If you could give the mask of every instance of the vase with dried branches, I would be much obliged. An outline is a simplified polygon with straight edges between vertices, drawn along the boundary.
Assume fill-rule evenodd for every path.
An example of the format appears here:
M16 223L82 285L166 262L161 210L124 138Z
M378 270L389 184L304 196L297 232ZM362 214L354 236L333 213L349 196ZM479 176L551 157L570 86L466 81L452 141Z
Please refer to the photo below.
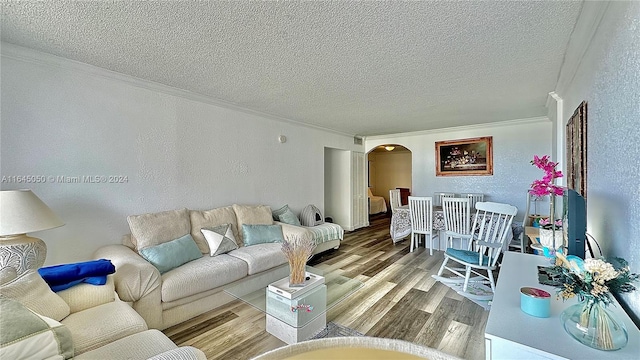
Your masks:
M294 287L298 286L299 287L304 286L306 275L306 263L311 257L316 246L315 242L308 238L301 238L293 236L292 237L285 239L282 245L282 250L288 260L290 267L289 286Z

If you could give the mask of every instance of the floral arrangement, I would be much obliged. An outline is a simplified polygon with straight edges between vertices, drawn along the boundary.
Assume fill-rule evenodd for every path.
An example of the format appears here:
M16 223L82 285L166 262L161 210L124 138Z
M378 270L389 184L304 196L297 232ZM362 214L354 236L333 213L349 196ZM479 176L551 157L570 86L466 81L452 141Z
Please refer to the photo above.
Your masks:
M290 273L289 282L290 286L300 286L304 283L306 274L306 264L312 255L316 245L310 238L299 238L293 235L292 237L284 240L281 249L288 261L290 266Z
M625 346L629 340L623 323L611 312L606 308L613 300L611 293L631 292L637 289L632 283L638 280L638 274L631 273L627 262L621 258L616 258L613 264L601 259L589 259L583 260L576 256L571 255L567 256L557 253L556 258L562 264L551 268L556 270L560 286L558 296L564 300L578 296L580 302L564 310L561 317L565 330L578 341L591 347L602 350L616 350Z
M539 197L553 194L554 195L563 195L563 188L554 184L554 180L563 176L562 172L555 169L558 164L559 163L550 161L548 155L541 157L535 155L531 163L546 173L541 180L535 180L531 185L531 189L528 191L533 195Z
M612 302L611 292L631 292L637 289L632 283L638 280L638 274L631 273L627 261L621 258L615 258L614 264L607 262L602 259L589 259L583 260L578 257L570 255L565 257L561 254L556 254L557 258L561 261L561 265L554 267L560 275L559 279L562 284L562 287L557 294L564 300L577 296L580 301L589 300L600 302L606 305Z

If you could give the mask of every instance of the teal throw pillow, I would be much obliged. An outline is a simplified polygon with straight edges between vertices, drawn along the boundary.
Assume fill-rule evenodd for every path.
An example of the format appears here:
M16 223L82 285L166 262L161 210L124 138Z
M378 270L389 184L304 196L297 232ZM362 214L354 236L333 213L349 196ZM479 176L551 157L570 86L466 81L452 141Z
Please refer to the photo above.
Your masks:
M284 205L282 208L272 211L272 213L274 220L286 223L291 225L302 226L298 218L288 207L288 205Z
M253 225L243 224L242 227L243 234L244 246L249 246L264 243L275 243L284 241L281 225L277 224L273 225Z
M158 245L146 248L139 251L140 255L157 268L161 274L180 266L188 262L202 257L202 254L190 233L180 238Z
M301 224L297 216L290 210L279 216L279 221L292 225L301 226Z
M280 221L279 218L279 217L287 211L289 210L288 205L289 204L285 204L285 205L278 209L274 210L272 210L272 216L275 221Z

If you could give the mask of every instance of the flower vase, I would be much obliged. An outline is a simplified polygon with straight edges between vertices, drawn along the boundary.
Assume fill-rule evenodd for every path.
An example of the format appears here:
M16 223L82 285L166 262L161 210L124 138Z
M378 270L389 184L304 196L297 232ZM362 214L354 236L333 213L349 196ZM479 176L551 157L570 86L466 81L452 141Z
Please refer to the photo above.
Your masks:
M623 348L628 343L628 334L623 322L617 318L615 314L608 309L605 304L592 298L586 298L577 304L571 306L564 310L561 315L561 320L565 329L570 335L581 343L596 349L609 351Z

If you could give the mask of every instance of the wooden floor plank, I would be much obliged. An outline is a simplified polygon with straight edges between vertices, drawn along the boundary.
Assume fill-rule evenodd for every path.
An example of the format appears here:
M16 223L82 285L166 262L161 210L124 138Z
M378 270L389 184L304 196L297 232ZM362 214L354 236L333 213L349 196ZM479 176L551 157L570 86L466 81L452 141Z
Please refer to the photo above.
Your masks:
M455 321L451 321L450 325L445 334L437 349L442 351L459 357L463 357L465 353L470 335L472 330L470 326L466 324Z

